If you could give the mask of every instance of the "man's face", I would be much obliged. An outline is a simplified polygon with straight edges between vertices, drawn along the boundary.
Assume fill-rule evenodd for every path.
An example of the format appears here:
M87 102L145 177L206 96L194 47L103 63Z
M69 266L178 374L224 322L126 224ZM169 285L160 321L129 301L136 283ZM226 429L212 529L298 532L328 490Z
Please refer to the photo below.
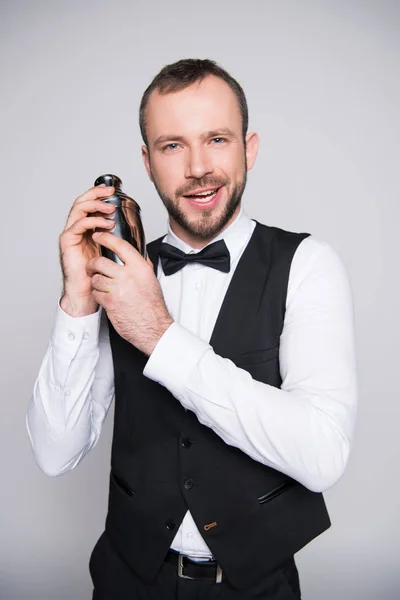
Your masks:
M239 211L241 198L245 187L247 169L251 167L255 159L258 141L256 134L248 134L247 139L247 153L244 144L242 130L242 119L237 99L230 87L222 80L214 76L208 76L200 83L196 83L181 91L164 94L155 91L151 94L146 111L146 131L149 145L142 148L144 160L149 176L153 182L169 214L172 228L176 234L194 247L200 247L213 238L233 220Z

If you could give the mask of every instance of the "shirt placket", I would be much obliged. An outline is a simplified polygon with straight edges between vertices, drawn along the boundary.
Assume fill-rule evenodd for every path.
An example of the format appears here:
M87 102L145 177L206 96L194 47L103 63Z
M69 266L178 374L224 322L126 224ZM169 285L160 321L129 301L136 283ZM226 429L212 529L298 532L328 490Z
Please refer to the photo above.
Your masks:
M205 267L195 263L187 265L182 271L181 306L180 324L194 334L199 336L201 329L202 318L201 291L203 283Z

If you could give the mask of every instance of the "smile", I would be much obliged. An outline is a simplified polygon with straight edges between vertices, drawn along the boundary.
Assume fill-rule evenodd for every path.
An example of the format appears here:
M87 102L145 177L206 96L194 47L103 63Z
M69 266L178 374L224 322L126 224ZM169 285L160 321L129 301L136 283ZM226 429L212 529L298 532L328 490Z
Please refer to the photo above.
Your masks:
M221 187L210 190L199 192L195 194L186 195L183 197L192 202L190 203L199 208L210 208L214 206L217 202L221 194L222 186Z

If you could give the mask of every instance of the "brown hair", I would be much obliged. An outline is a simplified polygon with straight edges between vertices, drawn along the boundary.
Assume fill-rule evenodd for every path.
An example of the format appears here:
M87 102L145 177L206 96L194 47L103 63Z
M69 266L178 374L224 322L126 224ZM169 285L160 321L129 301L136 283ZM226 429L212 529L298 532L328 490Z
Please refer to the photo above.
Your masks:
M181 90L196 82L201 82L207 75L214 75L225 81L231 88L237 98L242 118L242 126L243 140L245 141L248 125L248 110L246 98L243 90L239 83L225 70L214 61L207 59L183 59L179 61L165 66L155 77L143 94L141 101L139 113L139 123L142 136L144 142L147 147L148 143L146 132L146 122L145 113L148 101L151 94L154 90L158 90L162 94Z

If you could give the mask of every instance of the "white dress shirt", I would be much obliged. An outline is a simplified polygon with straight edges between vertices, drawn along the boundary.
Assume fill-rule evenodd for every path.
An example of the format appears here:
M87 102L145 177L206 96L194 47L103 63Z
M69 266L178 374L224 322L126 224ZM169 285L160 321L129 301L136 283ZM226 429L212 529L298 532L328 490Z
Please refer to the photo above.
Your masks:
M290 270L284 324L280 342L279 356L282 385L278 388L254 380L248 372L235 366L233 362L214 353L209 341L224 297L238 262L253 233L255 223L242 209L235 221L213 241L224 239L231 256L231 270L227 274L196 263L189 264L173 275L165 276L159 263L157 274L168 309L174 321L162 337L147 362L143 374L167 388L185 408L194 411L200 422L209 427L228 444L235 446L255 460L287 474L313 491L322 491L332 486L342 475L348 460L355 418L357 392L352 293L346 271L340 258L329 245L310 236L300 243L294 255ZM70 317L58 305L49 345L36 380L27 413L27 427L36 461L47 475L60 475L74 468L97 442L114 394L114 373L107 325L103 309L84 317ZM212 555L188 511L172 543L172 548L194 557ZM168 234L163 240L186 252L198 252L177 237L168 226Z

